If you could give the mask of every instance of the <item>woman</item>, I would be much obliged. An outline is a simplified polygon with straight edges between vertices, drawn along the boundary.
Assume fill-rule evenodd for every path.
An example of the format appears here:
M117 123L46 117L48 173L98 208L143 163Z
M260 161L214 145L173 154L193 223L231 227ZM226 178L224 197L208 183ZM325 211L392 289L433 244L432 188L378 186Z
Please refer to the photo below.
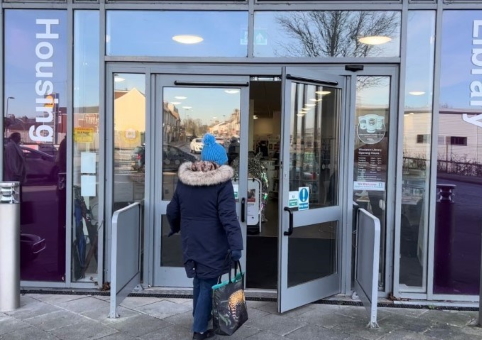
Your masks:
M183 257L188 277L193 277L193 339L207 339L214 336L213 329L207 329L212 307L212 286L216 284L219 276L229 271L231 263L225 260L229 251L234 262L240 259L243 246L242 236L240 226L236 216L234 193L231 181L234 173L232 168L226 164L228 160L225 149L217 143L214 136L210 134L206 134L203 139L204 146L201 155L201 161L184 163L179 167L178 176L179 180L173 197L167 208L167 215L171 228L171 234L181 231L183 253Z

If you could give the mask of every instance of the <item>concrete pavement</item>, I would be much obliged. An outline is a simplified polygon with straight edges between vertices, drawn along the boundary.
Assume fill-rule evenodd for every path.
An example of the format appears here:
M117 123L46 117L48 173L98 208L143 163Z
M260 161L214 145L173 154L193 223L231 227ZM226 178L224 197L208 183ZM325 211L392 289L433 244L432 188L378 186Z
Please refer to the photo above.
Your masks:
M192 300L187 298L162 298L147 296L126 298L118 310L121 316L117 319L108 319L109 305L109 296L50 294L28 294L21 297L21 308L12 312L0 313L0 339L10 340L19 339L25 340L88 339L119 340L148 339L191 339L191 309ZM403 308L379 308L379 329L366 329L368 319L364 308L359 306L328 304L311 304L281 315L276 312L276 302L248 301L249 320L236 334L230 337L218 336L214 339L248 339L252 340L301 339L305 340L314 339L371 340L385 339L404 340L416 339L421 340L446 339L454 340L482 339L482 329L474 326L478 316L478 311L463 311Z

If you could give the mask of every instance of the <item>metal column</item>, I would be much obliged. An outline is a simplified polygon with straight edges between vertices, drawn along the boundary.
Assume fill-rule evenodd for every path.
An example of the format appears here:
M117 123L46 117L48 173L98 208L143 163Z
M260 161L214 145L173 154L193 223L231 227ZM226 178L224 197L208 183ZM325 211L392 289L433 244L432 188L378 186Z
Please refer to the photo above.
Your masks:
M0 312L11 311L19 308L20 304L20 208L19 199L20 187L19 182L0 182Z

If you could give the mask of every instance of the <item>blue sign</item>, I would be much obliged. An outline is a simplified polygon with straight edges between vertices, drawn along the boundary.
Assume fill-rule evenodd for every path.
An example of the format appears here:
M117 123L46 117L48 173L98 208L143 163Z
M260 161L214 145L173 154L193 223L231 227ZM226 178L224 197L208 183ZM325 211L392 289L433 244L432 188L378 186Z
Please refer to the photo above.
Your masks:
M309 188L307 187L300 187L298 193L298 211L310 209L309 208Z

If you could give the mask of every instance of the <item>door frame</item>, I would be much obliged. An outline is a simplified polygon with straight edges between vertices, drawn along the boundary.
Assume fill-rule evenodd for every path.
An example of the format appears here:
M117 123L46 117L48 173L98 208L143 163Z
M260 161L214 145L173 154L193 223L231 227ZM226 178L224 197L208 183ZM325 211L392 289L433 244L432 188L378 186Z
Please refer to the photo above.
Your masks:
M154 105L152 109L150 132L154 140L154 147L150 155L154 156L153 174L159 173L159 169L163 174L163 148L164 142L163 129L154 128L163 124L163 113L159 114L158 110L162 110L164 99L164 87L200 88L240 88L240 140L248 141L249 117L249 76L236 76L225 74L202 75L152 73L155 82L151 88ZM153 203L154 209L154 239L153 284L161 286L172 286L179 281L181 288L188 288L192 286L192 279L187 278L183 267L161 267L161 261L162 217L166 212L169 201L162 199L163 183L163 176L154 175L154 199ZM248 188L248 172L247 168L248 146L247 142L240 144L239 178L238 182L239 198L236 204L236 210L242 233L244 249L246 249L247 235L247 221L240 218L246 215L246 204L243 211L242 200L246 201L246 195ZM246 264L246 255L239 260L244 268ZM154 164L162 164L155 168ZM183 84L176 84L179 80Z
M155 140L150 130L153 125L152 119L154 115L155 101L151 86L154 82L155 74L204 75L227 75L280 77L282 73L282 67L287 63L271 64L235 64L231 65L208 63L176 63L122 62L106 62L106 137L111 140L113 136L113 101L112 94L113 87L109 83L115 73L130 73L145 74L146 80L146 135L150 144L154 146ZM391 118L390 131L392 138L389 149L390 154L395 155L397 151L396 111L398 107L399 64L365 64L365 70L354 72L345 69L345 64L323 64L311 65L293 63L289 66L309 69L315 72L324 72L347 77L346 90L347 94L345 108L347 129L345 135L348 150L354 150L354 139L349 137L355 133L354 123L356 99L356 75L387 75L392 76L392 86L390 114ZM154 248L152 240L154 236L154 212L155 192L150 186L146 186L145 191L144 239L144 259L142 280L145 287L152 287L154 278ZM341 259L341 294L352 294L351 252L352 246L351 233L352 213L353 209L352 204L347 204L343 229ZM113 196L107 193L113 193L113 182L110 176L106 176L106 183L104 196L106 212L105 216L106 228L106 235L104 265L105 281L110 281L110 240ZM393 245L394 231L387 229L386 275L385 292L379 292L381 296L386 296L392 291L393 283ZM340 189L348 194L353 192L353 174L349 169L353 167L354 163L353 157L348 157L348 162L344 176L348 182ZM106 174L113 174L113 157L106 142ZM399 224L399 219L395 218L396 209L393 205L391 214L387 212L387 226L394 225L395 221ZM153 165L146 156L146 179L153 174ZM387 192L387 202L394 202L395 190ZM389 167L395 170L396 157L389 157ZM387 184L395 188L395 178Z

